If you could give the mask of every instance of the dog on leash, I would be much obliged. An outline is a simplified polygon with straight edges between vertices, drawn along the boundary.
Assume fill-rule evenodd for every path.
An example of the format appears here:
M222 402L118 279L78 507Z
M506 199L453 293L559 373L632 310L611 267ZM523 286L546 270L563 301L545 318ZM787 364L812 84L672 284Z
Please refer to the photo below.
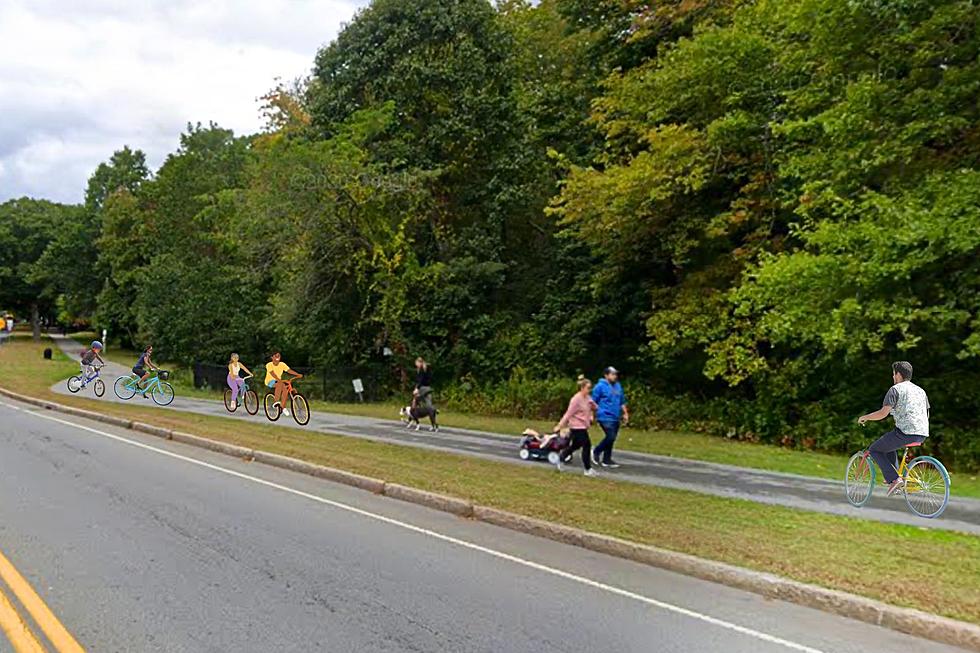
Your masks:
M437 419L438 410L434 407L430 408L423 404L416 403L400 409L400 415L407 428L414 427L416 431L420 430L421 426L420 420L427 417L430 422L430 431L435 432L439 430Z

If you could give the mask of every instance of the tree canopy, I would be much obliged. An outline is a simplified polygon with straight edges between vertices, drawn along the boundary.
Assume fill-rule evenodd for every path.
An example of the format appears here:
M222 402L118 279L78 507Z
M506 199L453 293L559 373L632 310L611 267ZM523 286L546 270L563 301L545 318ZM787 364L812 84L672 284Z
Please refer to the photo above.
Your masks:
M132 343L147 341L183 361L223 359L232 349L256 356L277 348L321 369L387 368L386 348L401 365L421 353L438 366L443 383L484 389L511 379L568 378L615 363L646 398L645 419L806 447L846 448L862 436L846 428L852 417L881 398L890 360L911 359L935 401L938 447L963 464L980 463L980 444L969 436L980 407L978 266L980 235L980 10L969 0L681 0L654 3L635 0L375 0L314 56L311 78L277 87L262 99L267 128L241 136L215 125L190 125L160 169L150 172L141 151L123 148L94 171L81 207L24 199L0 204L0 306L95 321Z

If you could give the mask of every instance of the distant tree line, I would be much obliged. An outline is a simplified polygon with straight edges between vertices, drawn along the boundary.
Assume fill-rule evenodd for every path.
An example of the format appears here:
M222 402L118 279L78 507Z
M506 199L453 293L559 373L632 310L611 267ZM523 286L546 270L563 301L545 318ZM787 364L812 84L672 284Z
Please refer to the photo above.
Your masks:
M263 99L264 131L243 137L213 124L190 126L159 170L149 171L142 152L124 147L94 171L81 207L23 198L0 205L0 307L94 322L130 345L149 341L169 359L223 361L232 349L254 357L281 347L291 361L336 369L388 366L420 354L434 362L444 390L455 397L502 395L524 406L555 380L615 363L646 401L638 416L649 424L694 426L730 436L841 450L869 437L850 428L851 418L881 399L892 359L910 359L933 399L940 452L960 465L980 464L980 369L980 8L970 0L540 0L374 0L317 53L310 78L276 87Z

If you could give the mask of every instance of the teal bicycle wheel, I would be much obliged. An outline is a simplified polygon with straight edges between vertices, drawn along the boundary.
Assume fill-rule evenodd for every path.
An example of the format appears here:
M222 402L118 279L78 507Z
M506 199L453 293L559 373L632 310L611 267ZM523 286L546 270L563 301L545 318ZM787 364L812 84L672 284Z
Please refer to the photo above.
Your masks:
M135 380L130 376L120 376L115 380L113 387L115 395L123 400L129 400L137 393L133 381Z
M950 480L948 472L940 461L930 456L921 456L912 460L905 475L904 495L909 509L917 515L926 518L937 518L944 512L948 503L950 492Z
M876 473L874 464L866 451L856 453L852 456L847 466L845 476L845 486L846 496L849 502L856 507L863 507L871 498L874 486Z
M153 401L159 405L164 406L168 405L173 402L175 395L173 388L168 382L159 382L153 389L151 394Z

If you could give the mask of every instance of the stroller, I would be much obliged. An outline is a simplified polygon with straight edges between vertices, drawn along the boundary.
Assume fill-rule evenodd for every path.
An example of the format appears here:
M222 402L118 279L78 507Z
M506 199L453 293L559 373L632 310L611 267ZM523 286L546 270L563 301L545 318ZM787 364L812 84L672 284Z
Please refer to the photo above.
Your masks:
M542 446L542 435L531 429L526 429L522 434L520 443L519 456L522 460L545 460L554 465L558 464L560 452L569 442L569 436L567 432L560 433ZM568 454L562 462L568 462L572 460L573 454Z

